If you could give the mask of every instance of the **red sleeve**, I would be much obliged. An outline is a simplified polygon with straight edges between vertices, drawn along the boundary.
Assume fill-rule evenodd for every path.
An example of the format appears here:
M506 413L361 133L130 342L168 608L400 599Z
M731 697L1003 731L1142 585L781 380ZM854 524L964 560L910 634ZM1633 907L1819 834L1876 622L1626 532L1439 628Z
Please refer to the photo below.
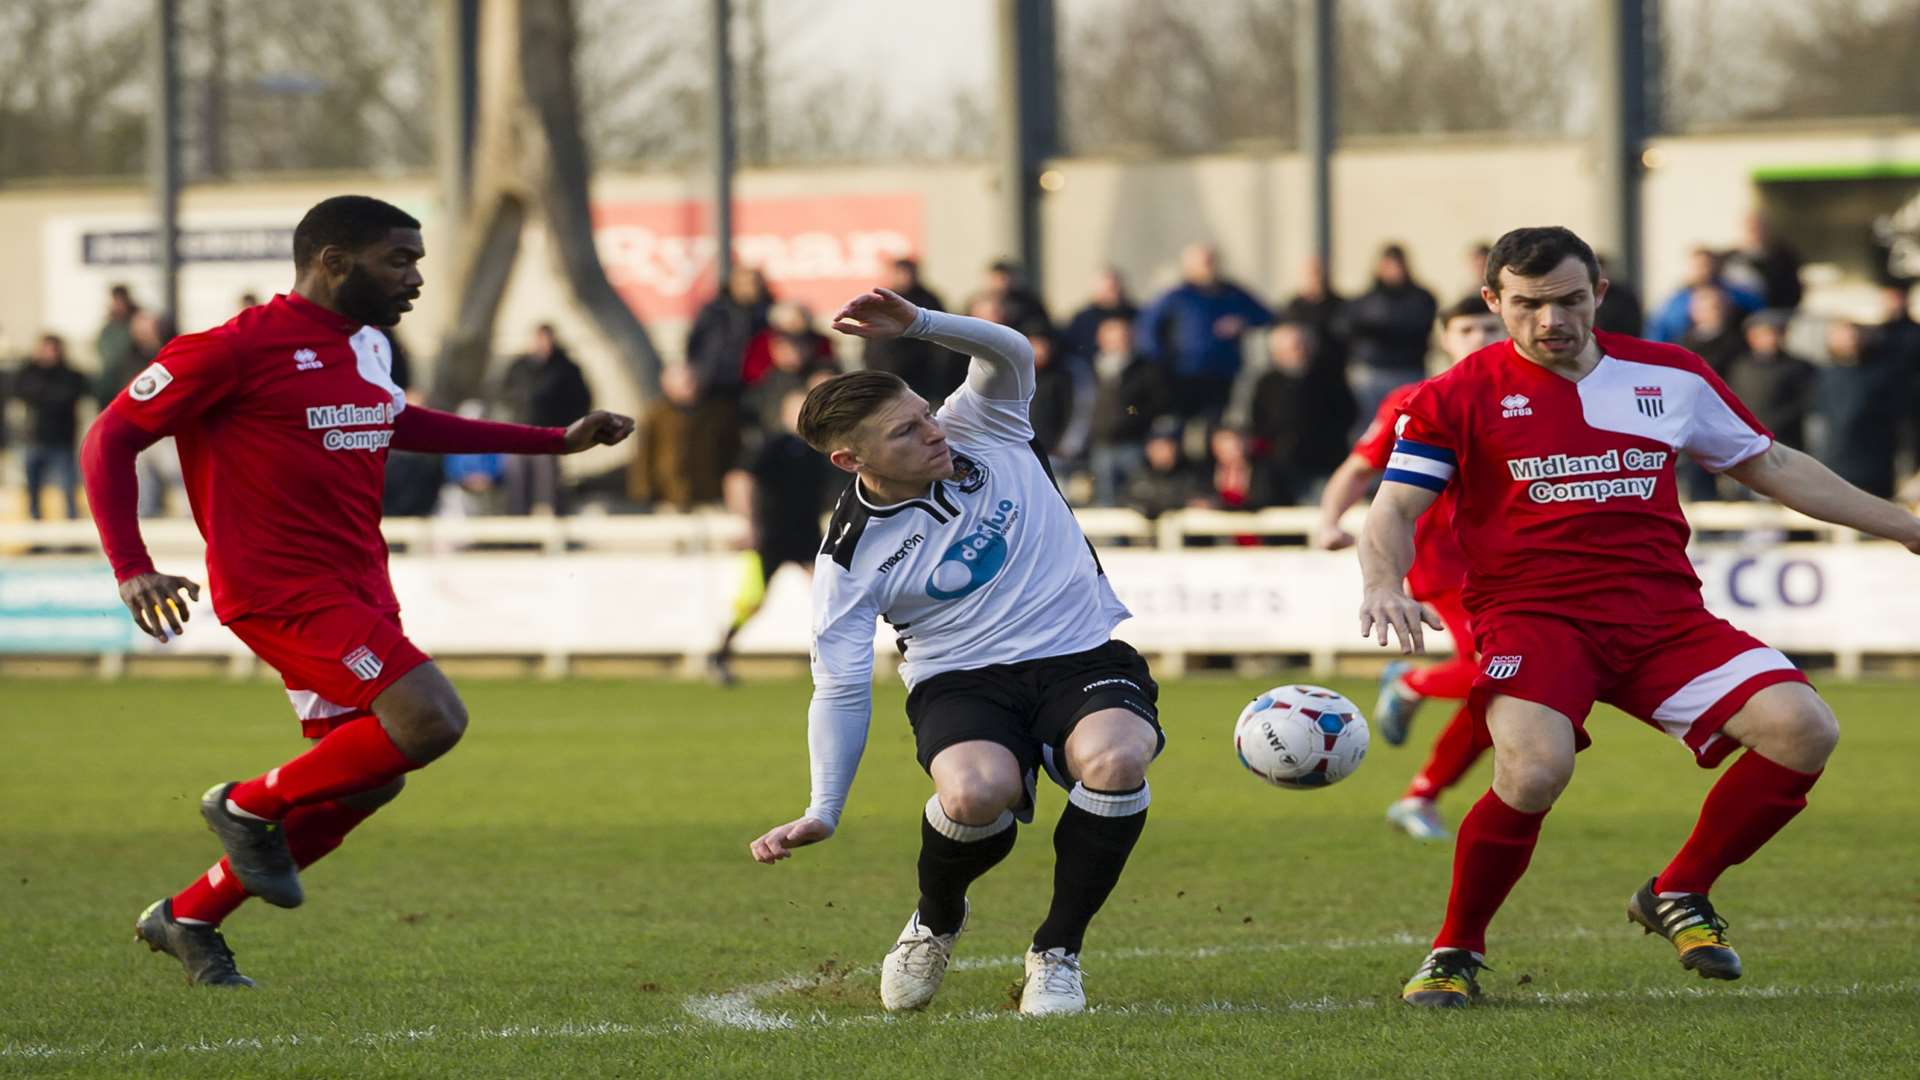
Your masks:
M1433 382L1421 383L1400 405L1398 418L1394 423L1395 438L1449 450L1459 453L1459 438L1443 401Z
M1374 419L1353 448L1353 455L1363 457L1374 470L1384 470L1387 466L1396 436L1395 429L1398 414L1412 392L1408 389L1392 391L1383 399Z
M450 413L409 405L394 418L393 449L434 453L502 453L544 455L565 453L565 428L535 426L470 419Z
M157 436L172 435L221 402L238 386L238 366L225 331L217 329L178 337L169 342L150 365L136 376L108 406L134 425Z
M109 408L101 413L90 428L83 443L81 461L89 508L117 581L123 581L155 569L141 537L137 515L138 485L134 458L159 438L128 420L119 409Z

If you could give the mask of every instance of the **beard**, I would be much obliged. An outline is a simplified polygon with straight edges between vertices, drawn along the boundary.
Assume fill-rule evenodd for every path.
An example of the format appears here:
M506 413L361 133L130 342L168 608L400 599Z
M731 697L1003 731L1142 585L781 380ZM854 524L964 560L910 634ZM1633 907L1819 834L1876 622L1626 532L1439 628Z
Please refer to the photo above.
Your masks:
M356 263L335 292L335 301L341 314L367 325L390 327L396 325L400 319L397 301L384 292L373 276Z

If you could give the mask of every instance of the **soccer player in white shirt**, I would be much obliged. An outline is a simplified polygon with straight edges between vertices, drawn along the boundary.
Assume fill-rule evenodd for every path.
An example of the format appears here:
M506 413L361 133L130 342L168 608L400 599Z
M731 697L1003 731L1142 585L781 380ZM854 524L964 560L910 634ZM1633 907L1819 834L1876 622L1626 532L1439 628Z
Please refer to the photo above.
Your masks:
M812 664L815 689L808 716L813 795L805 813L751 843L753 857L769 865L834 834L866 741L877 618L885 618L898 636L918 759L935 784L922 816L918 906L882 966L881 997L887 1010L923 1008L938 989L968 916L967 887L1011 852L1018 820L1031 823L1037 773L1043 770L1070 793L1055 833L1056 867L1052 904L1028 951L1021 1007L1028 1014L1079 1012L1085 1007L1079 960L1085 930L1114 887L1144 826L1150 796L1145 772L1164 743L1155 708L1157 688L1142 657L1110 633L1127 616L1051 475L1028 419L1035 361L1024 335L984 320L920 309L891 291L878 289L853 298L835 317L835 330L867 339L920 338L972 356L968 377L937 415L895 375L871 371L836 376L810 392L800 419L800 435L854 479L836 510L814 572Z

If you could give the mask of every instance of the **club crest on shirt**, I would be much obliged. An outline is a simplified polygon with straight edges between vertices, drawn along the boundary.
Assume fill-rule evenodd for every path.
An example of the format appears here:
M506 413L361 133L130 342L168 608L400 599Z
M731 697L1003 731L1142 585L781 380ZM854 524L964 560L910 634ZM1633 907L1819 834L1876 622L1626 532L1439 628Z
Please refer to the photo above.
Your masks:
M1658 418L1664 414L1664 402L1662 386L1635 386L1634 391L1637 408L1641 414L1650 418Z
M1519 655L1497 655L1489 658L1485 670L1486 677L1493 679L1507 679L1516 674L1520 668L1523 658Z
M952 481L963 494L971 494L981 490L988 478L988 471L985 465L964 454L954 453L952 457L954 469Z
M144 402L153 398L172 382L174 378L162 363L155 361L131 382L128 388L128 394L133 400Z
M383 662L365 645L356 648L342 659L342 663L363 681L369 681L378 677L383 669Z

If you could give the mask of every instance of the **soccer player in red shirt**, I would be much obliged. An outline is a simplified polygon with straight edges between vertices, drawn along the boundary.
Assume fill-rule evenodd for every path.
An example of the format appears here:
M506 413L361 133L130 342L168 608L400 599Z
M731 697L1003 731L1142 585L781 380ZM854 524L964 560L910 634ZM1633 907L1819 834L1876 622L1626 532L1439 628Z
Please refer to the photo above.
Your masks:
M1838 724L1827 705L1786 657L1706 611L1685 548L1690 532L1677 500L1674 466L1678 452L1802 513L1920 549L1920 518L1849 485L1807 455L1777 443L1702 360L1684 349L1591 330L1605 285L1590 247L1565 228L1515 229L1494 245L1482 294L1511 334L1419 387L1402 411L1396 445L1359 546L1364 582L1360 627L1385 645L1391 628L1405 653L1421 651L1424 611L1403 589L1419 517L1449 488L1455 494L1454 530L1469 563L1463 598L1473 621L1481 666L1468 702L1495 751L1494 785L1460 824L1446 917L1428 957L1402 991L1405 1001L1422 1006L1465 1007L1477 993L1488 923L1528 865L1545 815L1572 776L1576 752L1590 743L1584 722L1595 701L1607 702L1678 739L1707 768L1746 748L1708 793L1697 824L1678 854L1629 898L1628 918L1670 941L1682 965L1708 978L1737 979L1742 965L1707 894L1723 871L1750 857L1800 811L1838 740Z
M1470 621L1459 595L1467 567L1452 532L1452 498L1443 492L1438 508L1422 517L1416 528L1414 563L1407 577L1408 594L1436 612L1454 642L1454 653L1449 660L1416 670L1407 660L1390 662L1382 676L1380 696L1372 717L1375 727L1391 746L1404 744L1415 709L1427 698L1466 699L1477 671ZM1320 500L1321 520L1313 539L1322 550L1339 550L1354 545L1354 538L1338 525L1341 517L1388 468L1399 411L1420 385L1414 382L1391 391L1352 452L1330 478ZM1439 794L1455 784L1474 764L1484 748L1476 741L1470 711L1463 704L1437 737L1430 755L1401 798L1387 808L1387 821L1419 840L1445 840L1449 835L1434 805ZM1505 335L1505 327L1477 293L1440 312L1441 348L1450 366Z
M381 328L395 326L423 285L417 265L425 254L418 221L387 202L342 195L313 206L294 231L294 289L207 331L176 338L107 406L88 433L82 457L91 509L125 601L140 629L163 642L181 633L196 582L156 572L139 533L134 456L163 436L175 436L190 506L204 539L214 612L243 643L280 673L311 749L258 777L214 786L202 799L200 812L225 847L226 856L182 892L151 905L135 924L139 940L180 960L194 984L250 986L216 927L251 894L283 908L298 906L304 897L297 871L333 850L350 830L401 791L404 775L450 750L467 727L467 711L446 677L402 632L379 521L388 447L436 453L569 453L626 439L634 427L629 418L595 411L563 429L483 422L409 405L390 377L391 345Z

